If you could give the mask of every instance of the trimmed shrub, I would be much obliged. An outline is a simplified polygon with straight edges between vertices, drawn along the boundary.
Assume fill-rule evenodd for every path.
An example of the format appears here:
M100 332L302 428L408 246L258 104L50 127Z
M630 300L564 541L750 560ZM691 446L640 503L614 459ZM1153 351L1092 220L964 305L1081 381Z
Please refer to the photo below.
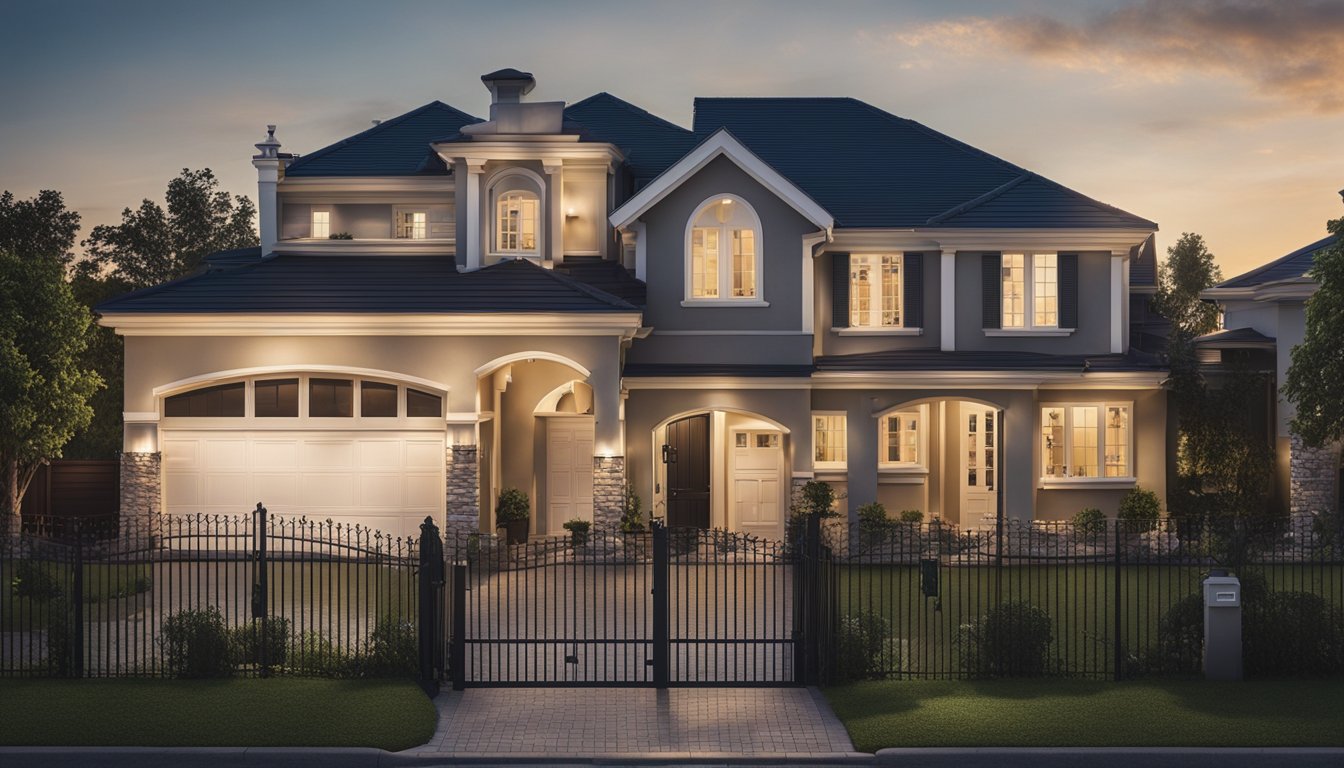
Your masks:
M297 638L287 656L288 668L302 674L332 678L347 678L355 676L355 660L351 655L320 632L304 632Z
M1161 507L1160 500L1155 492L1136 487L1126 493L1120 504L1118 519L1125 524L1125 530L1129 532L1139 532L1155 530L1160 519Z
M921 524L924 519L924 515L922 511L913 509L908 509L900 511L898 518L900 522L910 524Z
M58 596L47 605L46 614L46 655L45 660L47 671L57 676L65 676L69 674L72 661L71 622L71 609L64 598Z
M1105 534L1107 525L1106 517L1099 509L1089 507L1082 510L1073 517L1072 522L1076 533L1090 538L1094 538Z
M169 615L164 621L158 638L167 670L176 678L215 678L231 676L235 672L230 633L218 608L211 606L204 609L188 609Z
M1203 598L1201 594L1191 594L1177 601L1158 619L1156 645L1147 652L1146 671L1167 674L1196 674L1202 669L1204 618Z
M884 617L874 611L863 611L855 614L846 614L841 617L838 628L835 653L837 682L847 682L869 679L879 679L885 676L886 672L899 666L899 660L895 658L894 647L889 641L890 625Z
M862 505L857 509L858 531L860 547L867 550L879 547L886 541L893 522L888 518L886 508L880 503L873 502Z
M962 646L962 663L967 672L979 677L1031 677L1045 675L1049 667L1048 649L1054 639L1051 617L1043 610L1025 601L1003 603L990 609L987 613L971 623L961 626L958 641Z
M413 677L418 673L419 661L416 627L412 621L386 615L378 621L362 651L355 659L355 667L358 675L364 677Z
M496 508L496 520L498 525L502 526L507 523L512 522L525 521L530 519L530 501L528 495L515 488L506 488L501 491Z
M1245 674L1252 677L1293 676L1323 677L1344 673L1344 628L1339 617L1333 614L1330 603L1322 596L1314 593L1295 591L1270 592L1248 603L1243 590L1243 661Z
M16 597L26 598L40 602L50 600L61 596L63 592L61 583L51 568L42 563L26 559L18 560L11 577L11 592Z
M260 640L263 636L261 620L255 619L246 624L233 628L230 633L234 661L236 665L258 665L262 664ZM290 644L291 624L289 619L281 617L267 617L265 631L267 664L278 667L285 665Z

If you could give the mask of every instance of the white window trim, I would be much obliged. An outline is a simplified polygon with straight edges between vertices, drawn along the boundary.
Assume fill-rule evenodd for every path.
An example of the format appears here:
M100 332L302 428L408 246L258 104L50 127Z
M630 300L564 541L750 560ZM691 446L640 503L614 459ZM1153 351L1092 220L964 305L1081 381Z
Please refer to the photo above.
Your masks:
M411 417L407 415L407 389L414 389L438 396L441 400L443 412L448 415L448 390L424 384L419 380L401 381L385 376L364 374L355 372L314 370L306 372L287 370L261 373L244 377L226 377L156 394L157 414L164 414L168 397L220 385L241 382L245 384L244 415L235 417L171 417L160 415L159 421L166 429L225 430L246 429L267 432L336 430L350 432L387 430L406 431L443 431L445 417ZM352 381L352 415L347 417L316 417L309 415L311 379L339 379ZM258 381L268 381L278 379L297 379L297 416L259 417L255 415L255 386ZM397 386L397 415L393 417L363 417L360 384L366 381Z
M1003 327L1002 260L1004 256L1018 255L1019 251L1014 250L1000 253L1000 329L982 329L985 337L1053 337L1068 336L1075 332L1077 328L1065 328L1058 325L1040 326L1034 324L1034 289L1035 283L1034 260L1037 255L1054 255L1056 259L1056 281L1058 285L1059 263L1059 252L1043 250L1024 250L1019 252L1023 257L1024 283L1023 309L1024 325L1020 327ZM1057 324L1061 311L1058 293L1056 299L1056 316Z
M812 427L813 437L813 465L814 471L828 470L833 471L847 471L847 457L848 453L847 446L848 433L847 412L841 411L829 410L825 411L811 411L811 420L819 416L833 417L837 416L842 418L842 422L846 444L846 460L838 461L815 461L815 452L816 430L814 422Z
M1038 488L1046 489L1083 488L1110 489L1121 489L1133 487L1138 482L1135 473L1134 459L1137 421L1133 401L1120 401L1113 400L1101 402L1041 402L1037 408L1035 438L1037 450L1042 452L1041 440L1043 411L1048 408L1062 408L1065 415L1065 467L1072 466L1072 407L1092 407L1101 411L1098 421L1098 470L1104 475L1096 477L1056 477L1043 475L1045 456L1041 453L1037 460ZM1128 474L1122 477L1105 477L1105 409L1112 406L1127 408L1129 417L1126 451L1126 467Z
M684 296L681 307L722 307L726 306L743 307L765 307L770 305L764 298L764 245L763 230L759 216L751 205L742 197L729 193L720 193L708 197L694 208L685 226L683 258L683 276ZM719 276L720 297L698 298L692 295L693 278L692 237L696 221L708 206L718 201L730 199L741 206L751 219L754 231L755 261L755 296L735 298L724 295L731 292L732 278L731 238L720 237Z
M832 332L841 336L923 336L923 328L916 327L912 328L893 326L889 327L831 328Z
M928 475L928 464L929 426L930 410L927 403L921 403L913 406L903 405L888 409L877 416L877 453L879 474L909 474ZM885 419L893 414L914 411L919 412L920 426L918 437L919 462L890 462L885 460L887 439Z

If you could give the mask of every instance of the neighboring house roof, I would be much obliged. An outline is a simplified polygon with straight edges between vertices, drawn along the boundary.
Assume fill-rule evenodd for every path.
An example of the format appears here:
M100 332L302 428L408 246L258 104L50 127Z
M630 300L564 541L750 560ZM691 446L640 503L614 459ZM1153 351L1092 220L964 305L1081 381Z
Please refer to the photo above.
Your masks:
M619 263L605 259L599 256L568 256L562 263L554 265L555 270L580 282L617 297L642 308L646 304L647 286L643 281L639 280Z
M1157 258L1155 242L1155 235L1149 235L1142 244L1131 249L1130 254L1130 288L1156 287L1157 267Z
M1267 348L1273 348L1276 342L1275 338L1267 336L1252 328L1244 327L1235 329L1230 329L1214 332L1196 337L1193 343L1197 346L1213 348L1236 348L1240 347Z
M1339 236L1333 234L1259 267L1214 286L1209 290L1247 288L1255 287L1269 283L1306 277L1313 264L1316 253L1339 242Z
M1155 223L1097 201L908 119L900 118L852 98L696 98L694 132L704 138L725 127L760 158L803 190L834 216L837 226L852 228L948 226L959 227L1101 227L1156 229Z
M99 304L95 310L101 313L433 313L629 312L638 310L631 303L525 260L510 260L470 272L458 272L454 260L421 256L314 256L284 255L236 268L212 270L121 296Z
M1158 356L1132 351L1126 354L1090 355L1054 355L1038 353L1006 351L945 351L934 348L921 348L843 355L820 356L815 360L818 372L944 371L1023 370L1094 372L1157 371L1166 369Z
M206 256L202 260L208 269L236 267L261 261L262 255L260 245L247 248L219 251L213 253Z
M625 157L637 187L649 181L681 158L700 141L691 130L674 124L610 94L602 92L565 107L565 119L581 126L587 140L610 143L619 147Z
M446 174L451 172L431 147L431 142L440 137L458 132L463 125L480 122L479 118L467 114L439 101L435 101L404 114L382 122L367 130L312 153L301 156L286 167L285 177L404 176L430 174Z

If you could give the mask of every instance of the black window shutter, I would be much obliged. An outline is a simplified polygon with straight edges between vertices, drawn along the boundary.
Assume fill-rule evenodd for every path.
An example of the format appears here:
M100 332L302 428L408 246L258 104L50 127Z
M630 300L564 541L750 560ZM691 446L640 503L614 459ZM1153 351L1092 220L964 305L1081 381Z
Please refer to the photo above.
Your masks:
M1001 255L996 253L987 253L982 255L982 328L991 329L997 329L1001 327Z
M848 253L833 253L832 258L832 328L844 328L849 327L850 312L849 303L850 273L850 259Z
M1078 319L1078 254L1060 254L1058 260L1058 271L1057 276L1058 286L1059 313L1058 320L1060 328L1076 328Z
M903 277L904 309L903 326L909 328L922 328L924 324L923 307L923 253L905 253L903 260Z

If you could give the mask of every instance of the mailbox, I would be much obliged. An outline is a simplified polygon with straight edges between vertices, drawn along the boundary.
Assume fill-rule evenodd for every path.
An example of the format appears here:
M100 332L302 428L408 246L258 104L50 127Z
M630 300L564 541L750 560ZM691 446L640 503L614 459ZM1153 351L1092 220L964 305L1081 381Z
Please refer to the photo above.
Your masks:
M1204 652L1203 665L1206 678L1218 680L1240 680L1243 674L1242 661L1242 618L1241 585L1239 579L1222 571L1214 571L1203 581L1204 613Z
M1241 607L1241 586L1238 578L1230 576L1210 576L1203 583L1205 605L1209 608L1236 608Z

